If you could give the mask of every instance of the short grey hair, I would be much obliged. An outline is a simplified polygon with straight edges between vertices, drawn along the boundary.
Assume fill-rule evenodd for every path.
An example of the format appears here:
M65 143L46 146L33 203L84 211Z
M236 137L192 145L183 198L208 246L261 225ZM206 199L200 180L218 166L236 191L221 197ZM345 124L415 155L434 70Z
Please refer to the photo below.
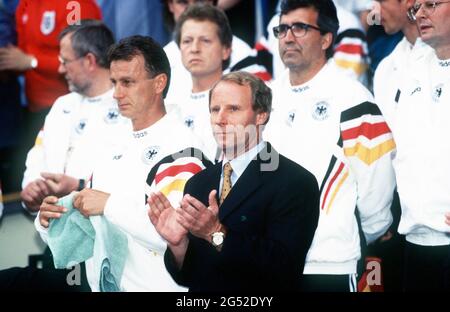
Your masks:
M59 40L70 34L72 35L71 40L71 45L77 57L82 57L90 53L91 53L95 56L97 64L101 67L105 68L109 68L107 53L110 46L114 44L114 36L110 29L105 24L98 20L88 19L80 20L80 24L71 25L65 28L59 35Z

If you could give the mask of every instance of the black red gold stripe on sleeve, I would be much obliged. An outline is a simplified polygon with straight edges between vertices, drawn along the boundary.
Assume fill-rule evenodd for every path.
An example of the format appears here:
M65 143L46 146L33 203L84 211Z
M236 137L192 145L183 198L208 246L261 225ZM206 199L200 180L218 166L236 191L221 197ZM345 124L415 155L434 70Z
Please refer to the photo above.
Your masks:
M368 165L370 165L387 153L393 150L396 146L390 129L384 119L379 109L375 104L369 102L365 102L341 113L341 138L343 143L344 153L347 157L356 157Z
M333 156L330 162L330 164L321 186L320 193L320 206L321 210L324 210L326 214L328 214L333 203L342 186L347 178L349 174L347 166L342 162L337 162L336 156Z

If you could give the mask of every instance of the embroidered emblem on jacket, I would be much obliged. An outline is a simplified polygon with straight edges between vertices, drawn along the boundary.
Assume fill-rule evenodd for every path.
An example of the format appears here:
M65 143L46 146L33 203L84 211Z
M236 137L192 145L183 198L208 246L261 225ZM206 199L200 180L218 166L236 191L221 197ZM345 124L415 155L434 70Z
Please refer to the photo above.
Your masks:
M434 102L439 102L441 96L443 91L443 84L439 84L433 89L432 98Z
M113 124L118 122L119 112L117 108L113 108L109 109L105 117L104 116L104 121L108 124Z
M312 115L315 120L322 121L328 118L329 116L329 105L328 103L324 101L320 101L313 106L313 111Z
M293 111L289 111L287 117L286 122L288 126L292 126L293 123L295 119L296 114L296 110L291 110Z
M75 129L78 134L82 134L84 131L87 123L87 119L81 119L78 124L77 124Z
M194 127L194 120L193 116L187 116L184 120L185 125L189 128L193 129Z
M150 146L144 150L142 157L143 162L147 164L150 164L155 158L159 151L160 147L158 146Z

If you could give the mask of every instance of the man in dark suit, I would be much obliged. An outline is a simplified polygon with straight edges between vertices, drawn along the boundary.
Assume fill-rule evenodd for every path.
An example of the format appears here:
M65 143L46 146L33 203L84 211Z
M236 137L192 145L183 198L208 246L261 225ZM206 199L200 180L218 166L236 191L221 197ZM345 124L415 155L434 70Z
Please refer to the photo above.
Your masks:
M166 267L176 282L187 287L192 291L273 290L296 290L302 275L305 258L313 238L318 221L319 209L319 193L316 179L310 172L279 154L261 138L263 129L269 118L271 109L271 90L258 78L246 72L234 72L224 76L210 91L210 103L211 121L216 141L223 152L223 161L197 174L188 181L184 190L185 195L176 210L161 193L150 194L148 202L150 206L149 217L159 233L168 243L165 258Z

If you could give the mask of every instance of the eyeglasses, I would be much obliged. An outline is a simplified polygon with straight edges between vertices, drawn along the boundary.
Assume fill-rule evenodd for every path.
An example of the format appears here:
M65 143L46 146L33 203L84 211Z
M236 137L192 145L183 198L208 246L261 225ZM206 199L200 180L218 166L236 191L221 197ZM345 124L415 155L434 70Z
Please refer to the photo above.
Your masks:
M300 22L296 22L298 23L294 23L291 25L281 24L277 26L273 27L273 33L276 38L281 39L285 37L286 36L289 29L291 30L293 35L298 38L305 36L307 32L310 28L322 32L324 31L318 27L308 24Z
M427 1L423 3L415 3L413 7L414 12L416 15L418 11L422 8L425 14L429 15L433 14L437 6L438 6L445 3L450 3L450 1Z
M58 56L58 59L61 65L66 66L68 64L78 60L82 58L83 57L79 57L72 60L67 60L63 58L60 56Z

